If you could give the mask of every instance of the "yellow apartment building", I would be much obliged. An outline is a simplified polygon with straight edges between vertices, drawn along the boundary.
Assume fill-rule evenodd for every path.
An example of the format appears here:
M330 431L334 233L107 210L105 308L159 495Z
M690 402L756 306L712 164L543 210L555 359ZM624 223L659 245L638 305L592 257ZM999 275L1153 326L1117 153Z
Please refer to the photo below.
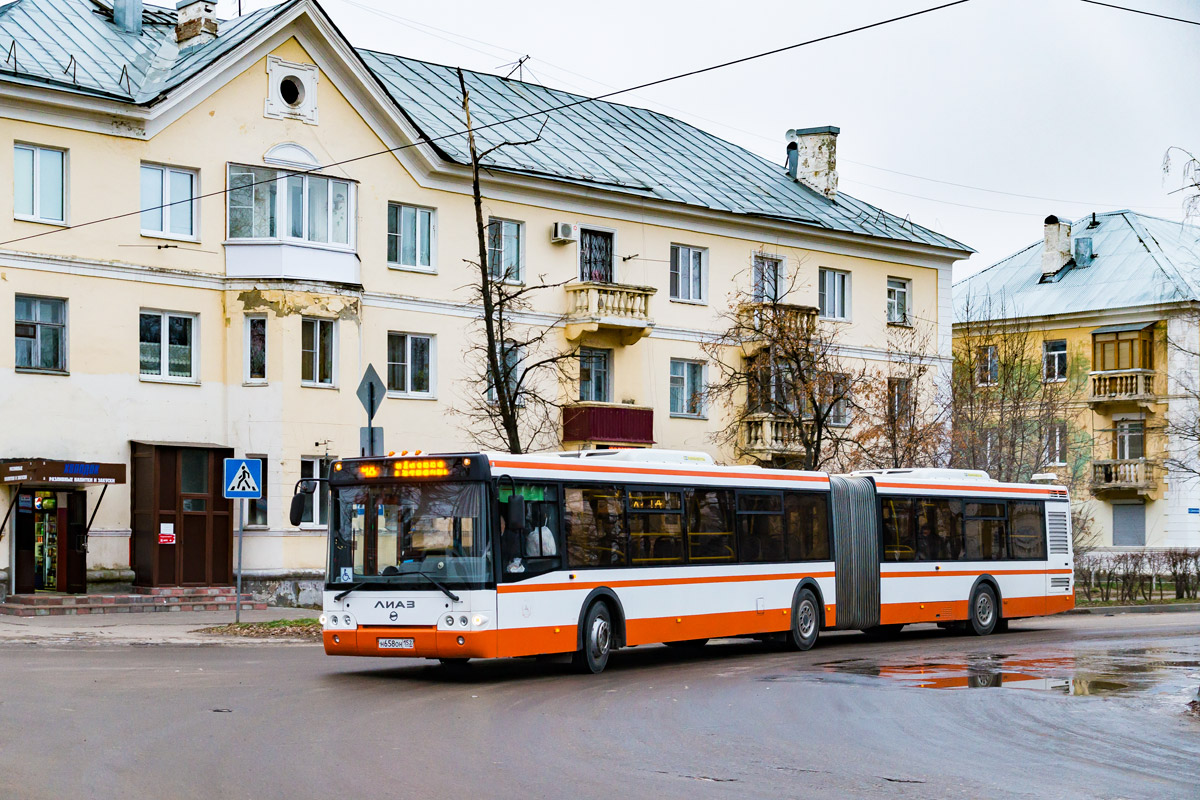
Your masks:
M1040 353L1043 382L1067 385L1068 370L1082 363L1086 379L1071 398L1061 424L1047 432L1041 469L1063 473L1076 456L1085 461L1075 499L1092 518L1094 545L1102 547L1200 547L1200 485L1196 476L1197 442L1187 432L1197 418L1197 376L1200 365L1200 283L1200 228L1125 210L1091 215L1073 222L1051 216L1045 220L1042 240L954 285L956 308L956 345L972 323L989 322L1019 330Z
M0 6L0 48L11 56L0 72L0 139L13 153L0 166L11 192L0 192L0 329L15 331L13 346L0 347L0 585L8 592L229 584L233 569L233 508L221 497L220 460L235 455L262 459L267 497L246 506L245 576L279 602L312 601L324 577L326 509L318 492L299 528L287 523L286 504L298 479L319 475L333 458L359 455L365 415L354 392L369 363L386 379L387 392L374 423L384 429L386 450L447 451L476 447L459 411L470 402L468 339L481 311L468 300L477 240L461 96L455 69L353 47L314 0L292 0L230 20L217 20L212 1L183 0L170 9L121 0L19 0ZM842 330L839 345L852 357L884 362L888 324L926 330L936 363L950 365L951 265L971 252L964 245L837 191L836 127L788 131L775 164L673 118L617 103L595 102L539 85L467 72L480 149L519 140L486 156L481 184L493 256L513 280L552 283L521 320L554 328L564 348L579 348L577 380L562 388L561 448L656 446L711 451L725 411L700 404L710 368L702 344L717 332L739 286L795 286L786 302L817 307ZM766 453L787 443L758 442Z

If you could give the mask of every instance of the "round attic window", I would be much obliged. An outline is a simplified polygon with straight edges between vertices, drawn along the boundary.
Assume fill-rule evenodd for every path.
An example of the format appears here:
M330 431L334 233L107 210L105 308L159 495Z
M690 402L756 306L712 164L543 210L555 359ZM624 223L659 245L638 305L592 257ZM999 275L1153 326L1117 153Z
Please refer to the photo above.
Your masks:
M304 99L304 89L303 82L296 76L289 75L281 80L279 87L281 99L289 106L294 108L301 105Z

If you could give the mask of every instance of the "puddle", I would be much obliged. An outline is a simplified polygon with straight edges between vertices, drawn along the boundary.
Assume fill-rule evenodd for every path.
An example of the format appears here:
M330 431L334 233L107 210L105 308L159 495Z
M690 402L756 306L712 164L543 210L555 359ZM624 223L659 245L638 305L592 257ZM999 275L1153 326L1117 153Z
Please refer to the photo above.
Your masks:
M973 655L928 661L900 658L845 659L820 663L815 667L832 676L854 676L881 679L917 688L946 689L1006 688L1056 692L1071 696L1174 695L1192 693L1188 699L1196 699L1200 678L1200 646L1182 649L1162 649L1144 648L1102 650L1036 657L999 654Z

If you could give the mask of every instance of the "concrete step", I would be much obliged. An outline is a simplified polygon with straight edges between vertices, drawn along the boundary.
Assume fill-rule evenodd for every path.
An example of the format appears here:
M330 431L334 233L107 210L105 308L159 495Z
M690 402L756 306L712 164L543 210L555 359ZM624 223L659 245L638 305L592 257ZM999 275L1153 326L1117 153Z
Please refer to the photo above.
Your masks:
M161 596L183 596L200 594L217 596L222 595L234 596L236 592L236 586L195 587L185 586L168 586L164 587L133 587L132 593L138 595Z
M47 616L65 616L98 614L208 611L234 612L236 603L233 597L219 601L203 601L180 603L106 603L65 605L51 606L26 604L11 602L0 603L0 615L24 617ZM269 606L265 603L243 600L242 606L243 610L266 610Z

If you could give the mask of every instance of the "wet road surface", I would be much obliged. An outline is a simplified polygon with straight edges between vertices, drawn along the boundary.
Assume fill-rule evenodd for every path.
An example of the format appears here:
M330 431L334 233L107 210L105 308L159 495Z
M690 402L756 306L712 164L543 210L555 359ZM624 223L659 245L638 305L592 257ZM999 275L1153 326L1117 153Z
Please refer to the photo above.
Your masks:
M453 671L424 662L328 658L315 645L143 646L10 643L0 646L0 798L319 798L562 797L606 798L975 797L1200 798L1200 719L1186 712L1200 685L1200 614L1073 616L1014 623L1012 633L977 640L920 625L887 642L873 642L858 634L828 634L810 653L783 653L745 642L716 642L693 656L658 646L620 651L601 676L573 675L565 665L527 660L481 662Z

